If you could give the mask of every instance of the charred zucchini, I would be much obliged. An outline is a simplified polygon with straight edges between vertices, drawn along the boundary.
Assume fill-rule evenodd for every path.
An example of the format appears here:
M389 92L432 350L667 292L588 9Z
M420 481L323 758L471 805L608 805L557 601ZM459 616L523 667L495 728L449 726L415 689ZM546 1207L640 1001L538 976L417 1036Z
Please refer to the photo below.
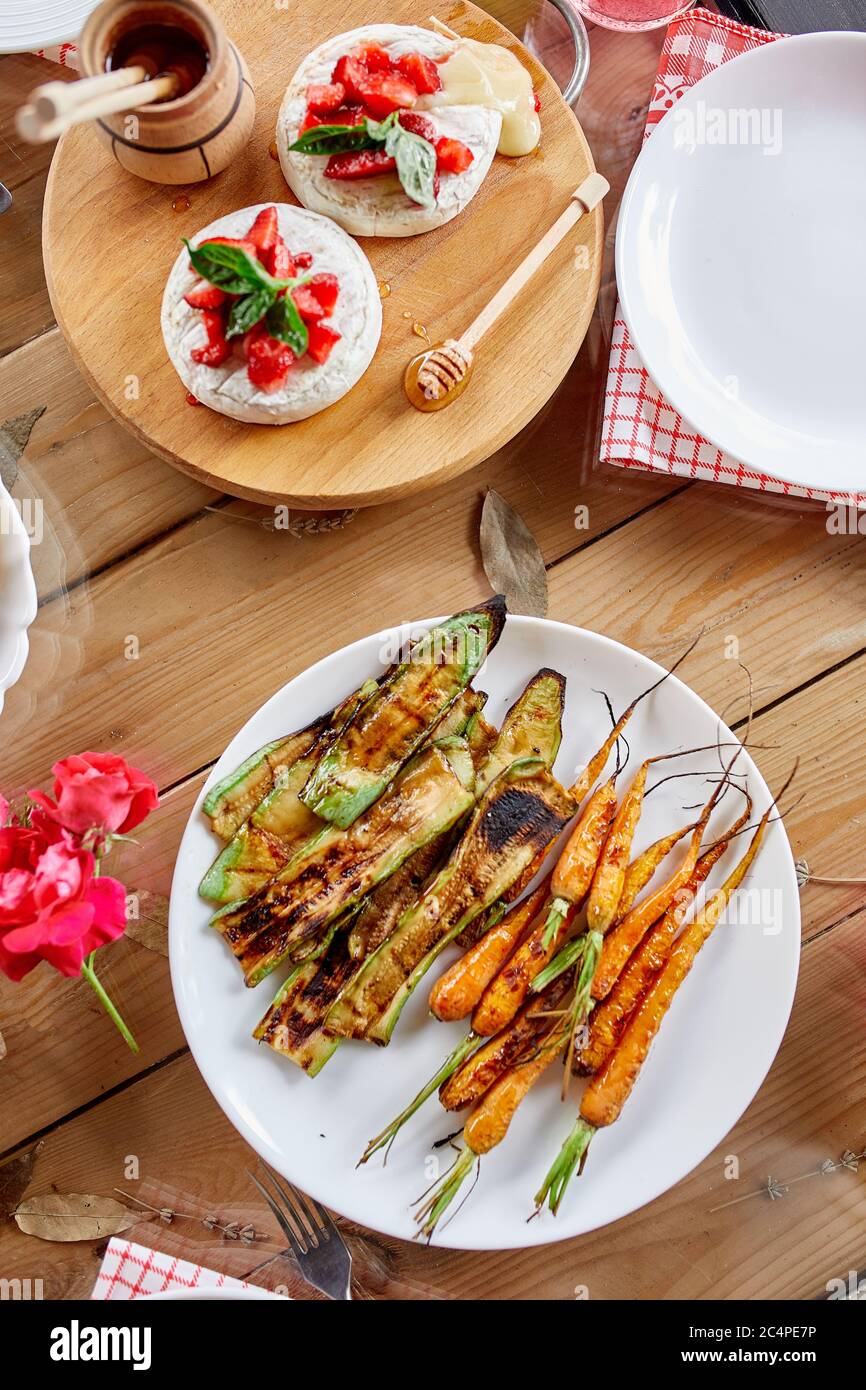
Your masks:
M310 939L318 939L337 918L398 869L408 856L460 820L473 803L474 770L465 740L455 739L432 745L417 755L377 802L346 831L326 824L267 885L241 904L230 904L211 919L240 961L248 985L255 985L287 957L296 955Z
M540 759L523 759L512 764L490 785L445 865L403 917L394 933L364 963L363 969L327 1015L326 1029L342 1036L373 1038L386 1043L403 1005L425 971L447 943L498 899L542 847L554 839L574 813L570 798Z
M476 794L479 798L497 775L514 761L524 757L539 757L549 768L553 765L560 747L565 695L565 677L549 668L541 668L508 711L502 727L481 764L473 753L477 771ZM459 934L458 944L467 948L490 928L488 918L479 916Z
M360 968L361 963L350 956L345 934L341 932L331 944L324 958L310 966L305 964L296 970L278 993L270 1008L255 1030L254 1037L288 1058L312 1076L316 1076L343 1040L325 1033L322 1026L326 1014L343 989Z
M290 765L281 769L272 787L235 832L204 877L199 887L200 896L221 904L244 899L268 882L289 860L302 844L322 827L322 821L300 801L299 794L321 754L359 706L376 688L376 681L370 680L333 710L311 748Z
M301 757L308 752L328 723L327 717L316 721L305 729L262 747L212 788L203 802L202 811L210 818L213 831L224 841L228 841L264 797L272 790L281 774Z
M535 674L507 713L495 742L477 780L477 792L480 796L504 768L518 759L539 757L548 767L552 767L560 747L566 683L564 676L548 668L542 668Z
M345 829L384 791L398 771L469 684L501 634L505 616L504 602L499 596L479 608L460 613L424 634L411 648L405 659L396 665L320 759L301 795L305 805L319 816Z

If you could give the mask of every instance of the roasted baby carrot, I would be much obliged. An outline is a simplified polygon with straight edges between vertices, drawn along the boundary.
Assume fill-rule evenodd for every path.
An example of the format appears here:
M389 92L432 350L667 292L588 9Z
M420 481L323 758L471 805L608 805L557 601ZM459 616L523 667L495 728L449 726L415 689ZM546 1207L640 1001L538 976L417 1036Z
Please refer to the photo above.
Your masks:
M548 1067L560 1054L567 1039L567 1031L561 1022L553 1024L547 1034L531 1043L526 1054L495 1082L475 1106L464 1128L464 1145L452 1167L436 1185L419 1207L415 1215L422 1235L431 1236L442 1215L455 1198L464 1180L483 1154L487 1153L504 1139L516 1109L534 1084Z
M691 876L699 857L702 838L710 817L727 782L727 774L714 790L693 829L688 852L682 863L669 878L641 902L629 910L619 922L605 937L600 960L592 988L592 995L595 1000L604 999L612 987L622 968L651 925L664 913Z
M519 1060L491 1086L473 1110L464 1128L464 1141L478 1155L488 1152L503 1140L519 1105L543 1073L560 1054L567 1039L566 1027L559 1021L539 1040L533 1044L529 1053Z
M548 1031L550 1026L549 1012L556 1008L568 988L568 980L561 976L541 995L535 994L518 1012L510 1024L488 1042L478 1048L440 1088L439 1099L445 1110L457 1110L477 1102L526 1050L528 1045L540 1034Z
M746 823L751 813L751 799L747 796L746 808L721 839L701 856L690 877L659 921L654 925L626 964L609 994L594 1010L590 1018L587 1040L577 1059L579 1071L594 1073L604 1062L619 1040L639 999L667 958L676 937L701 885L728 848L731 839Z
M400 1130L417 1111L457 1069L469 1055L480 1043L480 1039L470 1032L448 1056L442 1066L392 1122L368 1143L358 1165L366 1163L371 1156L381 1148L389 1149ZM387 1161L387 1150L384 1159Z
M629 864L624 877L622 892L613 926L617 925L633 905L641 891L647 885L659 866L678 842L695 829L694 822L657 840L639 855Z
M591 1080L582 1098L580 1112L583 1119L596 1128L612 1124L618 1117L633 1088L654 1039L678 989L688 974L699 952L717 924L732 894L743 880L759 849L772 808L763 815L747 851L720 889L714 894L704 908L682 932L657 976L640 1001L618 1043L601 1070Z
M546 1202L555 1214L577 1165L582 1162L597 1129L615 1122L632 1090L653 1041L677 990L687 975L698 953L718 922L730 897L749 869L759 848L771 812L772 805L762 818L747 852L723 885L679 937L654 981L642 996L617 1044L602 1068L590 1082L582 1099L578 1119L549 1170L536 1197L536 1211Z
M590 889L587 905L587 923L590 930L602 933L606 932L615 918L622 892L624 879L632 842L640 814L649 768L653 760L646 760L639 768L615 815L600 855Z
M469 1016L485 989L521 939L548 898L549 877L526 899L511 909L498 925L490 930L443 974L433 987L429 1000L430 1011L442 1021L453 1021Z
M617 808L615 777L612 777L593 793L577 822L557 862L551 878L551 892L553 899L545 926L544 945L549 946L570 908L580 905L589 890Z

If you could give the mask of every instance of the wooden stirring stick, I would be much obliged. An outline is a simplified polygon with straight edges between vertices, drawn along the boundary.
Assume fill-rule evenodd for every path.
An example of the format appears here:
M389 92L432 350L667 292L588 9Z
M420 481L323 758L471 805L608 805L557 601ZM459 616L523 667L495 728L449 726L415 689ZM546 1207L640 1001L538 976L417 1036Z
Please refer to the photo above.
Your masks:
M42 143L53 140L74 124L170 98L178 90L179 78L175 73L167 73L148 80L147 70L142 66L130 66L105 74L68 83L56 81L44 84L34 90L28 103L19 109L16 120L18 134L30 143Z
M591 173L574 192L567 207L536 245L520 263L485 307L458 339L451 339L416 356L407 367L404 383L409 401L420 411L440 410L463 391L473 364L473 351L482 338L512 303L543 263L582 216L594 209L609 190L609 183L601 174Z

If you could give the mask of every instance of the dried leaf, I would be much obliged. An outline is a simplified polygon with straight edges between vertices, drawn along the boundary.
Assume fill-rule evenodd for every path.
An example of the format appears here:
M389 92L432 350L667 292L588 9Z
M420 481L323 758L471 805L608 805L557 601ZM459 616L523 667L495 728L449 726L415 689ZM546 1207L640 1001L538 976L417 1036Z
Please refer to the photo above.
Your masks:
M499 493L492 489L487 492L483 507L480 531L482 561L485 573L494 591L504 594L509 612L544 617L548 608L548 591L547 576L543 558L537 543L521 517Z
M126 934L129 938L151 951L168 956L168 900L163 896L144 890L135 890L138 906L138 916L128 915Z
M121 1233L141 1221L140 1214L131 1211L113 1198L73 1193L64 1194L50 1192L22 1201L14 1212L16 1222L23 1233L48 1241L63 1242L100 1239Z
M31 411L3 422L0 426L0 480L10 490L18 477L18 460L25 449L34 426L47 407L43 405Z
M44 1146L44 1141L40 1140L33 1147L6 1160L0 1167L0 1217L7 1218L11 1216L19 1204L31 1182L35 1163Z

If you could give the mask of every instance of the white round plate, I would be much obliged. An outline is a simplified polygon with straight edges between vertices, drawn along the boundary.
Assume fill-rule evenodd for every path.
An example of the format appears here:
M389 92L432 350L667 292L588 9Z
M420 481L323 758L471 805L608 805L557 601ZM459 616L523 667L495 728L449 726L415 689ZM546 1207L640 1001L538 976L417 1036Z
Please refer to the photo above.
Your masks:
M77 39L89 14L96 8L100 0L0 0L0 52L24 52Z
M0 714L3 707L4 693L18 678L24 666L28 651L27 630L37 612L37 597L29 556L29 538L20 514L4 488L0 483Z
M596 1137L583 1177L573 1184L556 1219L547 1212L527 1225L534 1194L575 1118L579 1086L567 1107L559 1102L560 1068L553 1068L518 1111L504 1144L483 1159L479 1183L460 1211L435 1237L437 1245L477 1249L525 1247L574 1236L610 1222L660 1195L698 1164L735 1124L761 1084L783 1036L795 989L800 943L799 903L792 857L782 824L772 824L748 882L753 901L779 928L769 935L754 920L717 929L681 990L620 1122ZM387 1050L356 1042L343 1045L314 1080L250 1037L277 988L278 977L249 990L230 951L208 923L209 907L197 898L197 885L218 849L198 803L187 826L176 863L170 906L170 954L173 988L185 1034L205 1081L231 1121L260 1156L303 1190L357 1223L399 1238L415 1234L410 1208L451 1154L432 1145L456 1128L456 1120L431 1100L399 1136L384 1169L378 1156L358 1170L355 1165L368 1140L396 1114L438 1068L466 1028L432 1021L425 1003L436 969L409 1000ZM539 667L553 667L568 677L564 737L555 769L567 783L611 728L599 688L619 711L662 674L656 663L604 637L560 623L528 617L508 617L502 637L475 683L490 695L485 714L496 723ZM394 651L394 632L369 636L323 660L278 691L238 733L211 774L208 787L264 743L304 725L384 666L383 653ZM634 768L649 753L713 744L720 726L712 710L676 678L670 678L639 708L628 731ZM668 782L649 797L640 824L640 849L692 816L682 806L704 799L707 785L701 778ZM749 757L740 758L759 812L770 794ZM718 763L712 752L678 764L708 774ZM730 792L713 827L735 816Z
M866 317L866 277L863 273L863 228L866 223L866 183L858 174L866 145L866 33L821 33L774 41L724 64L687 91L652 132L632 172L620 210L616 247L617 280L623 311L639 355L665 398L704 436L739 461L770 476L807 487L844 492L866 491L866 394L863 390L862 326Z

